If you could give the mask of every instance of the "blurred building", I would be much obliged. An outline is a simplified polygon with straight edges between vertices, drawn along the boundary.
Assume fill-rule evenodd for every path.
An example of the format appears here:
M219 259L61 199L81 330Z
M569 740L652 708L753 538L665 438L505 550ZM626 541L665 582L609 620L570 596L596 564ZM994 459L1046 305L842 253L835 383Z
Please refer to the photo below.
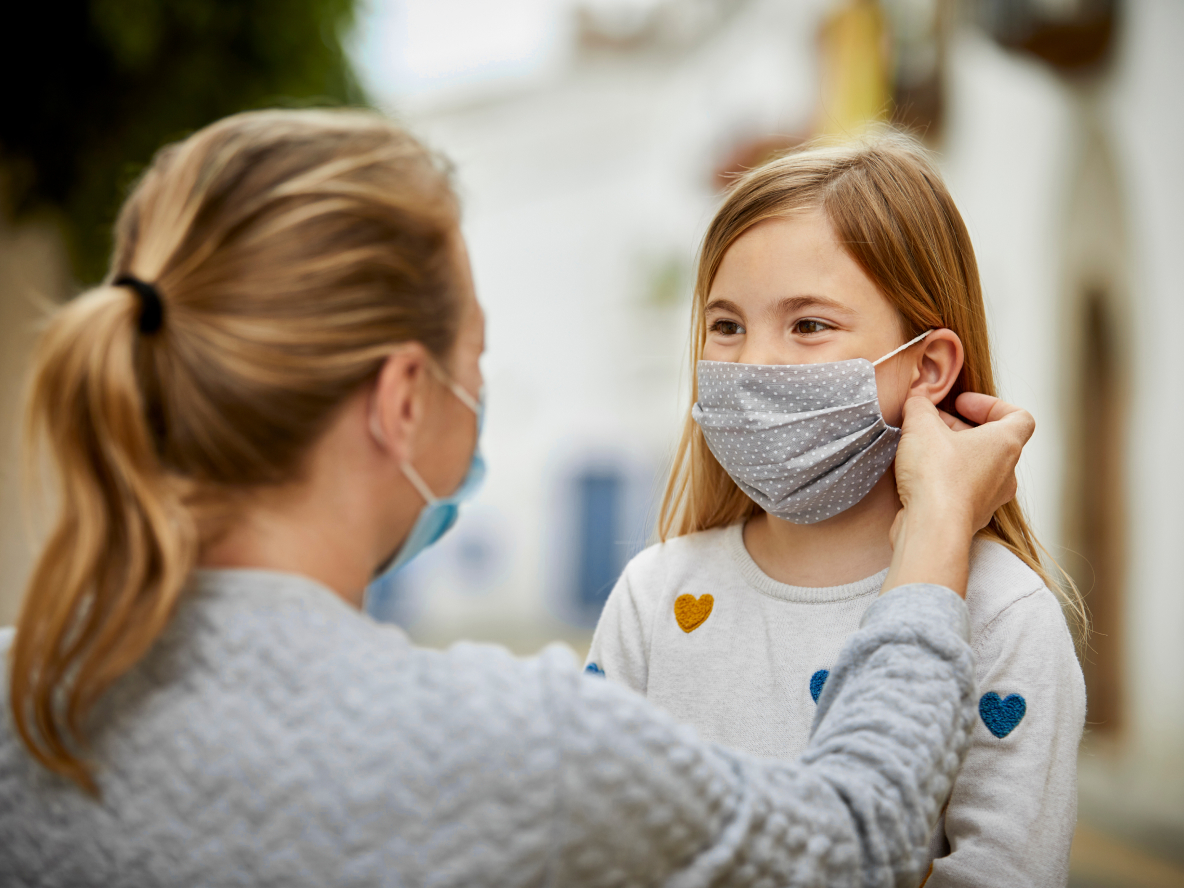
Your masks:
M1091 705L1080 767L1082 830L1074 850L1075 881L1133 885L1184 881L1184 578L1174 558L1184 545L1180 347L1171 338L1184 328L1177 250L1184 241L1184 121L1176 111L1176 90L1184 81L1184 4L1099 0L568 0L375 0L359 23L353 56L372 95L455 161L478 292L488 312L486 486L450 535L374 595L374 608L428 645L466 638L495 640L526 653L555 638L583 648L601 605L624 562L650 540L660 490L687 406L689 301L696 249L729 174L817 133L856 133L868 120L891 119L920 131L936 151L974 239L985 289L1001 394L1033 411L1040 425L1021 466L1021 494L1042 540L1087 593L1096 630L1084 659ZM70 286L62 242L49 221L13 223L0 217L0 513L0 624L12 621L29 562L14 454L16 404L39 302L64 298Z
M1182 373L1172 342L1184 309L1174 271L1176 243L1184 238L1183 123L1172 111L1184 64L1174 47L1184 36L1184 6L1073 0L775 2L604 1L540 4L533 37L517 35L514 52L448 75L387 72L370 83L381 100L456 161L478 288L489 314L487 488L451 536L387 590L387 609L427 643L477 635L527 650L558 636L578 646L622 563L646 541L664 474L687 406L689 297L695 251L727 174L818 133L855 134L868 120L891 119L919 131L937 152L979 252L1001 393L1035 412L1040 426L1021 468L1021 494L1042 540L1087 594L1095 629L1083 661L1090 692L1089 724L1081 761L1082 820L1184 865L1184 588L1174 557L1184 537L1184 470L1175 456ZM378 11L361 57L373 61L400 40L431 42L433 23L409 1L394 25ZM1088 880L1173 879L1130 851L1132 872L1094 861ZM497 22L472 23L496 43ZM1077 860L1101 842L1078 843Z
M1172 48L1184 30L1184 6L1080 0L1075 3L980 3L976 20L981 27L955 36L950 53L947 169L979 250L1004 393L1034 410L1040 425L1022 482L1042 536L1085 593L1095 626L1082 658L1089 696L1087 727L1079 768L1082 818L1184 862L1184 613L1174 555L1184 532L1176 504L1184 493L1184 475L1173 456L1180 421L1173 417L1181 374L1168 341L1182 314L1178 283L1173 280L1174 240L1184 233L1179 206L1184 184L1172 161L1184 146L1184 125L1161 111L1184 76L1184 65Z

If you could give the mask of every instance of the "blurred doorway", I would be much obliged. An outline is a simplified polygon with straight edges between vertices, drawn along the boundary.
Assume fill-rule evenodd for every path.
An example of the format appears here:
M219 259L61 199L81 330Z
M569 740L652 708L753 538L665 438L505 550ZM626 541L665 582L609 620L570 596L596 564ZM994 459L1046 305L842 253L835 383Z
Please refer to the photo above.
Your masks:
M1078 372L1076 459L1070 462L1075 476L1068 487L1073 503L1067 515L1066 537L1071 553L1067 567L1084 596L1092 620L1092 632L1081 654L1087 689L1087 724L1091 730L1112 733L1121 727L1123 704L1123 609L1126 573L1124 535L1126 520L1125 499L1125 399L1122 392L1121 344L1117 338L1120 324L1105 290L1091 287L1082 295L1079 308L1082 339Z
M1125 613L1127 592L1128 450L1131 308L1127 283L1127 240L1120 184L1108 134L1097 112L1096 97L1087 89L1077 95L1078 164L1071 180L1064 226L1064 345L1061 366L1066 375L1067 434L1064 538L1066 553L1063 564L1083 594L1091 619L1091 634L1079 651L1087 688L1087 731L1113 736L1123 728L1125 712Z

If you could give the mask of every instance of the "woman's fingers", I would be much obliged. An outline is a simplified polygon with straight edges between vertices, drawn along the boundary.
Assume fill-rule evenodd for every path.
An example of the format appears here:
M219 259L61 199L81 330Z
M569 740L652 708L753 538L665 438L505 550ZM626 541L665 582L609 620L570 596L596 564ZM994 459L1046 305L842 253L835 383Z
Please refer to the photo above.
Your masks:
M988 523L995 510L1014 497L1016 490L1015 469L1023 448L1034 431L1034 419L1025 411L996 398L965 392L956 402L959 411L977 426L972 426L938 410L924 398L911 398L905 403L902 439L898 448L897 465L898 491L906 508L920 507L931 508L933 504L941 504L966 516L976 530Z
M994 397L968 392L960 395L956 401L957 409L970 420L980 424L974 430L974 435L985 448L982 458L989 462L991 458L986 452L994 451L994 457L1002 462L999 467L1006 482L998 493L1003 499L997 501L996 508L1014 497L1017 489L1014 472L1023 448L1035 432L1035 420L1027 411ZM1005 469L1003 464L1009 463L1010 469Z
M975 427L965 422L960 418L956 416L939 409L938 413L940 417L951 430L956 431L964 431Z
M995 397L973 392L964 392L957 397L955 404L960 414L972 423L980 425L984 423L1005 420L1021 432L1026 429L1023 439L1024 443L1030 438L1035 428L1035 421L1028 412L1023 409L1007 403Z
M981 424L988 421L990 412L999 399L974 392L964 392L956 398L955 405L960 414L971 422L977 424Z
M991 412L990 422L998 422L1000 428L1007 428L1020 439L1021 446L1029 441L1035 430L1035 421L1031 414L1020 408L999 401Z
M913 396L907 399L903 407L903 424L910 424L929 423L935 418L940 418L945 413L940 411L928 399L921 396Z

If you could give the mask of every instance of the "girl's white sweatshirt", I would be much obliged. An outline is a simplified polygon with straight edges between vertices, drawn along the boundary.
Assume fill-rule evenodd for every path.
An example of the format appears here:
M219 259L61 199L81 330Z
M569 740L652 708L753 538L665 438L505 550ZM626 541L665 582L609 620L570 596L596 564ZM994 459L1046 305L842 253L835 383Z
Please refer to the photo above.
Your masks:
M678 538L649 548L630 562L608 600L593 639L586 669L639 691L681 721L694 725L706 740L765 756L792 760L803 753L813 727L817 699L847 637L857 630L864 613L877 600L886 572L838 587L806 588L779 583L762 572L745 549L741 524ZM1024 563L998 543L978 539L973 547L967 598L977 670L979 710L967 756L933 835L928 886L1064 886L1068 877L1068 859L1076 818L1076 760L1084 721L1085 687L1072 640L1057 599Z

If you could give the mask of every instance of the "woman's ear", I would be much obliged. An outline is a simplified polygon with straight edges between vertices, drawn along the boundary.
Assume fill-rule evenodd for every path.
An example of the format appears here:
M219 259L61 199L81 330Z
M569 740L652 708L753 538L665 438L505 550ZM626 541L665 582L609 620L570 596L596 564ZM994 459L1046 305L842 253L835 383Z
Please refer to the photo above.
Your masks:
M385 360L375 379L369 405L369 429L376 445L395 459L401 462L412 458L417 437L424 420L430 357L420 343L409 343L392 354Z
M938 405L949 392L962 369L964 358L963 346L957 334L948 329L942 328L933 331L920 344L908 393L909 397L920 396Z

